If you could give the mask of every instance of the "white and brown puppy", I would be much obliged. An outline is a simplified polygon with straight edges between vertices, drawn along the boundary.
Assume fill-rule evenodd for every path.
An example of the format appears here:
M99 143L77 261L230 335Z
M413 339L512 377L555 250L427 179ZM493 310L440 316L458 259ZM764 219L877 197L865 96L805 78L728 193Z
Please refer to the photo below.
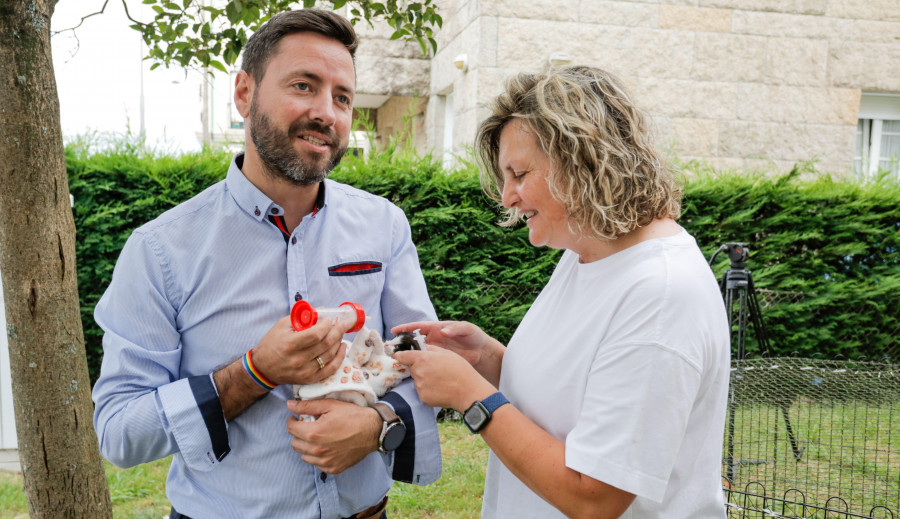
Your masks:
M384 344L377 331L362 328L352 343L348 343L346 357L336 373L316 384L296 385L293 388L294 397L301 400L329 398L368 406L373 404L388 391L410 375L408 367L396 361L391 357L395 351L418 350L425 350L424 338L417 331L412 334L403 333ZM306 415L300 415L301 421L314 421L313 417Z

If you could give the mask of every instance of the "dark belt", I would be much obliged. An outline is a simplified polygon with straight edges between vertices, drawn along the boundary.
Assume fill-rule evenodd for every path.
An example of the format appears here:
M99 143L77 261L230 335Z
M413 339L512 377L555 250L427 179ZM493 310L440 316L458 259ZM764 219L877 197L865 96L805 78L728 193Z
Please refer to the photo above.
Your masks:
M388 499L386 495L381 502L356 514L346 519L387 519L386 510L386 506Z
M387 496L381 501L381 502L354 515L345 519L387 519L386 510ZM169 519L192 519L176 511L173 506L170 512Z

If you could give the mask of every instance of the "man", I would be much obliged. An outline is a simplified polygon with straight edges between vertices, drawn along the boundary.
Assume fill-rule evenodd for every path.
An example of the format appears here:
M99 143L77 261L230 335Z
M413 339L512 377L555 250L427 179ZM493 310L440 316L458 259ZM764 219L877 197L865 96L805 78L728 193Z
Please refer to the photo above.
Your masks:
M277 14L248 40L236 82L235 103L246 122L246 151L234 158L225 180L136 230L123 249L110 285L94 312L105 333L103 366L93 394L96 407L94 421L104 456L118 466L130 466L174 455L166 486L173 518L381 518L392 479L426 485L440 476L440 449L433 409L421 404L409 379L384 396L377 409L331 400L293 402L290 385L318 382L335 372L345 353L339 341L346 329L325 319L303 332L293 332L287 314L297 299L332 308L346 301L360 303L368 315L367 326L384 334L392 327L405 322L435 318L403 211L383 199L324 178L347 150L355 88L354 54L358 39L348 21L330 11L302 10ZM311 424L296 420L299 413L319 417Z

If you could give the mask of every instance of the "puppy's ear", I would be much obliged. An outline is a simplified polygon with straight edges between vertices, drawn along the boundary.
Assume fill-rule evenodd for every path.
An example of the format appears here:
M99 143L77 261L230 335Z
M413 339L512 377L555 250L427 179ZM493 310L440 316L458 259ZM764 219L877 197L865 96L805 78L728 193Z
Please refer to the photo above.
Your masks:
M401 351L420 350L421 348L419 344L411 333L405 332L401 332L397 337L399 340L396 346L395 351Z

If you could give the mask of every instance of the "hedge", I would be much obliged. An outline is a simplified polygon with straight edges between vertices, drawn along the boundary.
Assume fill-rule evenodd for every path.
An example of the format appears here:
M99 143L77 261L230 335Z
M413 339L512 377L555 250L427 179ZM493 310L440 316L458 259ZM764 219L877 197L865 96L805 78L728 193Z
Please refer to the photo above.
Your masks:
M686 181L684 211L680 223L696 237L707 257L725 242L747 242L751 251L749 266L764 304L763 319L772 336L773 354L827 357L839 356L879 358L897 349L900 312L900 186L887 182L870 185L818 175L806 181L799 171L781 177L704 170ZM429 291L441 319L469 319L505 343L553 269L560 251L531 247L524 227L509 229L496 225L500 215L496 207L482 194L476 171L470 164L448 172L431 156L420 157L391 150L363 160L347 157L330 177L390 199L407 213ZM66 157L78 236L76 246L82 316L91 377L96 379L102 354L101 331L92 320L93 309L111 277L119 251L134 228L224 177L231 155L223 150L170 156L127 145L97 153L77 144L67 146ZM713 266L720 278L728 263L724 257ZM762 354L752 339L747 348L751 355Z

